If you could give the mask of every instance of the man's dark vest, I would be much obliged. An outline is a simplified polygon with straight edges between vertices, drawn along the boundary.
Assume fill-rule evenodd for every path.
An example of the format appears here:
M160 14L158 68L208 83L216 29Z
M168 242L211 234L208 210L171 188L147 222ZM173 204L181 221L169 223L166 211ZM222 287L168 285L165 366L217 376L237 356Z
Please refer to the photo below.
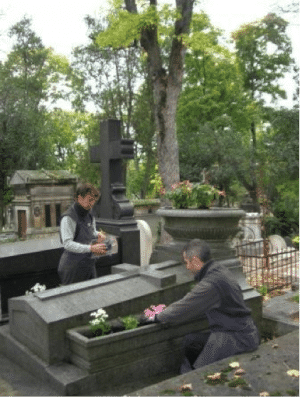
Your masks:
M221 300L221 305L218 309L214 309L206 313L210 326L211 330L217 330L240 331L244 327L245 321L250 318L251 311L245 304L240 286L234 278L230 270L224 266L213 261L208 261L194 278L199 282L204 281L212 284L220 294Z
M61 217L60 222L64 216L68 216L76 222L76 228L74 236L73 241L78 242L84 244L90 244L93 238L95 238L93 234L93 218L90 212L80 208L79 204L74 203L63 213ZM61 242L62 242L61 234L60 236Z
M64 251L59 261L58 271L62 284L64 285L87 280L96 277L95 260L92 256L92 252L82 253L77 253L65 250ZM62 216L61 219L65 216L70 216L76 223L76 229L73 241L83 244L89 245L95 237L94 234L93 219L89 211L83 209L78 203L74 203Z

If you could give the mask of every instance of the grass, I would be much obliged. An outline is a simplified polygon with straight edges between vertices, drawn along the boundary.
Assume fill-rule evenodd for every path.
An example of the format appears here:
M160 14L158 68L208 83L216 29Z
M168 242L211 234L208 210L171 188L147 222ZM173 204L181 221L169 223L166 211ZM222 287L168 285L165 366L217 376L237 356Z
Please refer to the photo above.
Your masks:
M299 303L299 294L296 295L291 298L292 302L293 301L297 303Z
M298 394L299 396L298 391L290 389L286 391L287 394L291 396L298 396Z
M243 378L237 377L228 382L228 386L230 387L245 386L247 385L247 383Z
M186 391L182 392L182 395L185 396L192 396L195 394L193 392L189 391Z

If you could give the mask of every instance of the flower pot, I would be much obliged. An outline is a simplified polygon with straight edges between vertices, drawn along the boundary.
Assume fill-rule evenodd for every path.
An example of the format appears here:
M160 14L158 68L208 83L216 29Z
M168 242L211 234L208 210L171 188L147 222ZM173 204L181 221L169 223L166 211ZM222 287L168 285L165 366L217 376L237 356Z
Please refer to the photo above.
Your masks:
M157 215L164 217L164 229L172 236L173 240L171 246L177 246L181 249L187 241L197 238L208 242L210 246L215 259L225 258L235 256L235 254L230 245L232 238L238 233L240 229L238 225L239 221L246 213L242 210L238 209L211 207L213 208L205 210L191 209L183 209L161 208L157 211Z
M187 323L173 327L166 327L161 324L157 323L142 326L132 330L127 330L109 334L101 337L89 338L89 326L84 326L71 329L67 331L67 337L69 348L71 362L90 373L101 373L107 382L107 376L112 382L115 375L119 383L126 382L130 376L130 381L138 380L144 377L155 376L163 373L174 372L178 370L181 361L182 337L188 333L199 331L207 326L207 321L201 321Z

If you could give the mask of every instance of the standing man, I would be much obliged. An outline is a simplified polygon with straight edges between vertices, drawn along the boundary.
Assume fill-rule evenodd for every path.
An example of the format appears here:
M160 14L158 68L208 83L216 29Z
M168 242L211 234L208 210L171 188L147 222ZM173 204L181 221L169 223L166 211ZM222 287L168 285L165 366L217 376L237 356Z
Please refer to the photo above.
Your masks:
M64 251L59 262L58 273L63 285L74 283L91 279L96 277L95 260L93 254L98 255L106 253L106 244L101 244L105 239L105 235L96 231L95 219L90 212L100 196L99 191L92 185L88 183L78 185L76 192L74 204L61 216L60 233L61 241L64 247ZM91 243L97 239L96 244Z
M206 242L196 239L189 242L183 250L183 258L187 269L192 272L197 282L196 286L180 300L172 304L155 316L154 321L172 325L199 319L205 315L208 321L210 329L208 333L199 332L186 335L184 341L184 360L180 369L181 374L233 355L257 349L260 342L259 332L251 316L251 312L244 302L241 289L231 273L225 266L214 262L211 258L210 248Z

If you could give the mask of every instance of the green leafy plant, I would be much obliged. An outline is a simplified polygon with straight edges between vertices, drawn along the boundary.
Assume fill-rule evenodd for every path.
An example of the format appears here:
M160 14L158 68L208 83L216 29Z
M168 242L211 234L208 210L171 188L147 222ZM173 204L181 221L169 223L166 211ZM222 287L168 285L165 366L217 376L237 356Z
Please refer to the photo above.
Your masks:
M195 206L199 209L207 209L219 195L225 196L225 191L220 191L216 188L210 185L197 183L193 185L190 181L186 180L173 185L171 191L167 191L164 196L171 201L174 208L179 209L185 209L192 206Z
M165 197L171 201L173 206L177 209L185 209L192 205L192 185L189 181L185 180L187 181L180 182L173 185L171 191L167 191L165 195Z
M198 183L193 185L192 190L192 200L195 205L200 209L207 209L217 197L220 192L214 187L206 184L202 184ZM222 194L226 194L223 191Z
M89 325L91 330L95 336L100 336L100 337L110 332L111 328L110 324L107 321L108 316L105 310L104 310L100 308L97 311L90 314L91 317L95 318L89 322Z
M298 294L294 296L290 299L293 301L297 303L299 303L299 295Z
M268 287L265 285L263 285L258 288L258 292L263 296L266 296L268 292Z
M228 386L230 387L245 386L247 385L247 383L244 379L239 377L235 377L235 378L228 382Z
M156 164L155 168L155 172L152 179L150 180L150 184L152 188L152 195L154 198L158 198L166 193L162 179L159 173L158 172L158 167Z
M184 396L194 396L194 393L191 391L183 391L182 394Z
M292 241L296 248L299 248L299 236L300 235L296 236L292 239Z
M121 319L125 327L125 330L129 330L137 328L139 324L139 322L137 318L133 316L129 315Z

